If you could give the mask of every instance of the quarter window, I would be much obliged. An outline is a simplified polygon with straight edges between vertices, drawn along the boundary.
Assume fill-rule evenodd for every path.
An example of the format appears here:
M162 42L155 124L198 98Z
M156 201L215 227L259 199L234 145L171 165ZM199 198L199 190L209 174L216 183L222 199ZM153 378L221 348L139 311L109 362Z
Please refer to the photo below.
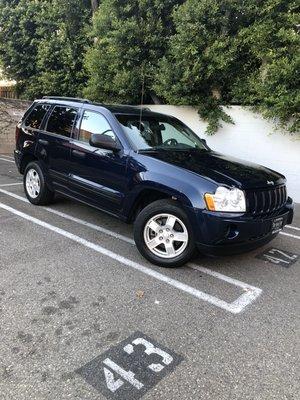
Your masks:
M77 110L73 108L62 106L55 106L48 121L46 130L51 133L53 133L64 136L69 137L71 136L73 128L77 113Z
M43 119L50 107L50 105L43 104L39 104L35 106L26 119L25 124L26 127L29 127L35 129L39 129L43 120Z
M84 111L80 129L79 139L80 141L89 142L90 138L92 134L104 134L111 137L112 139L116 141L116 137L105 117L101 114L89 111Z

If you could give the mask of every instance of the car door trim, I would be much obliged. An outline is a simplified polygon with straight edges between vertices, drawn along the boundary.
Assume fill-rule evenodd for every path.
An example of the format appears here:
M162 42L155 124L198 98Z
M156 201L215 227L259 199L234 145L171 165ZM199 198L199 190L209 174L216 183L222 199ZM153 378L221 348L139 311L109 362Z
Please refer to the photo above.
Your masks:
M72 180L73 185L77 187L102 196L115 203L120 204L122 200L123 196L120 192L110 188L86 179L76 175L70 174L68 178Z

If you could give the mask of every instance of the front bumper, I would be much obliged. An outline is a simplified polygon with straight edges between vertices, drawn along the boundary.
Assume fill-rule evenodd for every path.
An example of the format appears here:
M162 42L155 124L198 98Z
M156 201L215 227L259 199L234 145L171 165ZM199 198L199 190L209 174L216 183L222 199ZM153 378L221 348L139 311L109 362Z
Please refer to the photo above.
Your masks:
M269 215L257 217L250 216L245 214L237 214L239 215L224 213L212 212L205 210L196 210L196 226L194 227L197 247L202 253L210 255L225 255L236 254L252 250L263 245L273 239L278 233L272 233L272 223L274 219L283 218L283 227L287 224L291 224L293 219L294 209L292 199L288 198L287 202L284 207Z

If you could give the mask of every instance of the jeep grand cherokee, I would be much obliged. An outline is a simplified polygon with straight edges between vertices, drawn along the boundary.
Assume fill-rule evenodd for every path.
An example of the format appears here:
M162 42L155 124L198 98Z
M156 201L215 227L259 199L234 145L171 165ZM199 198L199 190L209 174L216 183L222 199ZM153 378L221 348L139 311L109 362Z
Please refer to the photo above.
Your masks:
M292 222L293 214L292 199L287 196L285 179L283 175L267 168L220 154L212 150L190 129L176 118L131 106L106 106L79 99L47 97L34 102L17 126L15 160L20 173L24 175L24 190L31 204L44 205L53 201L56 192L106 212L126 222L134 222L134 240L141 254L151 262L163 266L178 266L188 262L197 248L205 254L230 254L250 250L262 245L273 239L284 226Z

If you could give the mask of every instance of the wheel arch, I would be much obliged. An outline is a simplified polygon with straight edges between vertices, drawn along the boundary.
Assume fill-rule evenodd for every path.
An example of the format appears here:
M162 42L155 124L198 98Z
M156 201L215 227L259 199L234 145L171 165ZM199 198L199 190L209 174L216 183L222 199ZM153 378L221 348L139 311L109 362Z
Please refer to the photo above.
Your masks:
M34 161L38 161L37 157L31 154L25 154L22 158L20 165L20 173L23 174L24 174L26 168L29 163Z
M130 210L128 213L128 222L133 222L136 218L139 213L148 205L152 203L157 200L167 199L171 199L177 202L181 205L189 205L189 200L181 193L175 191L171 191L166 188L161 188L145 187L138 192L131 202Z

